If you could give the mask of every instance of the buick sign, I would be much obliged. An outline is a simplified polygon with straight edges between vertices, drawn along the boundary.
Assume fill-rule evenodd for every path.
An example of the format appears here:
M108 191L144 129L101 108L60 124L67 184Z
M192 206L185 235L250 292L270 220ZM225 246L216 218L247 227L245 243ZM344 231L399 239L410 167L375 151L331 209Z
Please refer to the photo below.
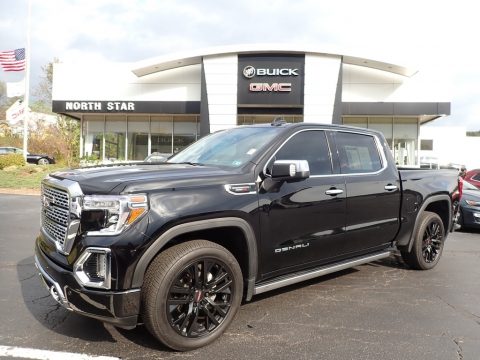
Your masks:
M243 70L243 74L245 78L250 79L256 76L297 76L299 75L297 67L293 69L291 68L260 68L256 69L254 66L248 65Z
M246 66L243 70L243 75L247 78L249 79L254 77L256 73L256 71L255 67L248 65L250 66Z
M238 108L250 108L246 113L261 113L264 108L284 108L301 109L293 111L300 112L303 105L305 59L305 55L295 54L239 54L237 66L237 104ZM257 108L260 110L252 110L252 108Z

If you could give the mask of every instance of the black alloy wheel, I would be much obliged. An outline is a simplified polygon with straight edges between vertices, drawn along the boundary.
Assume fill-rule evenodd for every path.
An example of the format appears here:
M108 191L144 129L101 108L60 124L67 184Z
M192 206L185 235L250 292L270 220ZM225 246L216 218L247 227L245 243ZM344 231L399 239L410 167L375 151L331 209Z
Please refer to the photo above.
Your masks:
M407 252L407 249L401 250L401 254L403 259L407 265L414 269L423 270L427 270L435 267L439 260L443 251L445 236L445 228L442 220L438 214L426 211L419 215L415 232L413 235L413 242L411 246L411 250Z
M422 251L423 257L426 263L431 263L435 261L441 250L443 239L443 224L436 219L434 219L428 223L423 234L422 247Z
M167 317L171 326L180 335L191 338L195 338L207 335L216 329L224 321L230 310L232 303L232 292L234 292L232 280L232 275L227 267L223 262L216 259L208 258L201 258L186 266L184 270L177 276L169 290L167 305Z
M192 350L210 344L224 332L232 321L240 305L243 294L243 275L237 260L226 248L218 244L204 240L192 240L171 247L162 251L153 259L146 272L142 289L142 317L147 328L157 339L172 349L182 351Z

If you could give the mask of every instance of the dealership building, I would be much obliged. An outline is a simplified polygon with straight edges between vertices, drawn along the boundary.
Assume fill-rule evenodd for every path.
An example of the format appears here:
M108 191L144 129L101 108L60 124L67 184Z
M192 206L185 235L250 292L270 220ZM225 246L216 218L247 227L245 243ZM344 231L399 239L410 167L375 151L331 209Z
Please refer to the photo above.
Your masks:
M398 165L418 165L420 149L419 135L420 125L450 114L450 103L438 94L438 82L425 81L420 72L410 68L366 58L302 48L275 46L244 45L232 47L225 47L150 59L133 64L118 63L95 67L64 64L55 64L52 96L54 112L78 119L81 124L80 155L107 161L124 160L141 160L151 153L171 154L180 150L208 133L240 125L270 123L274 118L281 117L288 122L304 122L348 125L375 129L384 133Z

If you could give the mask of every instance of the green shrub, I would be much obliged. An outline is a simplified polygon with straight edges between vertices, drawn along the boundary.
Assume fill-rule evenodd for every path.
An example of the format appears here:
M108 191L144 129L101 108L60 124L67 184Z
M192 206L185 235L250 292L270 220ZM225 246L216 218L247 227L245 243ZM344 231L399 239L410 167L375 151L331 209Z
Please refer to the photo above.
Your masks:
M0 170L2 170L6 167L14 165L17 166L24 166L25 162L24 158L22 154L9 154L5 155L1 155L0 158Z

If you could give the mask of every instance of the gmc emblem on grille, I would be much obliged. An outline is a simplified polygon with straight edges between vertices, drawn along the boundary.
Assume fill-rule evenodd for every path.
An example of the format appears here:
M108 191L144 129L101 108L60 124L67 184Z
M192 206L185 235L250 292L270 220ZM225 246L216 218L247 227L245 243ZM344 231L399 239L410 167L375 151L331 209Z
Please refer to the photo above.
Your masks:
M46 195L43 195L42 199L42 203L44 208L47 208L51 206L51 203Z

